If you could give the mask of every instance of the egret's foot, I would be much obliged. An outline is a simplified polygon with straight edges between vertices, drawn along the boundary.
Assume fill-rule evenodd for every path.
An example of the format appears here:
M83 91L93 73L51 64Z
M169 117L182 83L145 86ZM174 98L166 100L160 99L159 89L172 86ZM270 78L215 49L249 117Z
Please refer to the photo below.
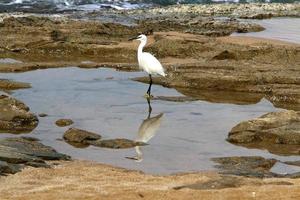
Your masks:
M155 97L152 95L147 93L143 96L147 99L153 99Z

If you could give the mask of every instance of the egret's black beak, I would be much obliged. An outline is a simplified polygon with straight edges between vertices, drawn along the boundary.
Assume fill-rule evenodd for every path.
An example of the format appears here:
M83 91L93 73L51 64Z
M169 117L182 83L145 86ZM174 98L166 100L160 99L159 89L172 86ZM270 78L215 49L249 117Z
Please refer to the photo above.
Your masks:
M127 41L131 41L137 39L138 39L138 37L134 37L132 38L131 38Z

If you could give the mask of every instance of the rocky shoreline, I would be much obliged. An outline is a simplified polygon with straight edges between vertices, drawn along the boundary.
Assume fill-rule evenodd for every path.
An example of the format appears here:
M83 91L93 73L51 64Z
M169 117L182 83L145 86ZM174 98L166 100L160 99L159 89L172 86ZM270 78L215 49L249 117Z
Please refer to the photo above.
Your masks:
M290 109L286 111L267 114L259 118L241 123L232 129L228 137L229 142L249 148L266 149L272 153L282 155L299 155L299 117L300 103L300 45L296 44L263 39L244 37L227 37L234 32L262 31L264 27L248 22L246 23L236 18L264 18L286 16L300 17L300 4L294 4L251 4L250 9L248 4L226 4L210 6L186 5L163 8L155 8L147 10L95 12L87 13L82 18L82 13L57 16L44 16L33 14L1 14L0 34L8 37L0 37L0 58L8 58L20 61L15 63L0 62L0 72L7 73L22 72L39 69L76 66L84 68L108 67L126 71L138 70L135 59L137 43L127 42L128 38L142 32L147 33L149 37L149 44L145 50L152 52L161 60L169 75L165 78L155 78L153 83L174 88L187 97L158 97L154 99L179 102L201 100L216 102L242 104L251 104L259 102L263 98L267 98L275 107ZM199 173L169 176L154 176L84 161L60 162L58 166L53 165L47 160L69 160L68 156L58 153L50 147L46 147L33 138L18 138L0 139L0 175L18 172L26 166L25 170L13 176L0 177L0 188L1 198L7 199L16 198L32 199L36 191L26 191L20 196L23 187L37 187L41 184L46 185L38 191L41 198L61 191L62 197L68 186L71 191L82 190L80 184L88 184L92 194L85 190L82 194L66 194L69 198L90 197L100 192L93 185L103 184L105 194L112 199L129 192L131 199L144 198L152 199L161 198L165 195L171 198L177 195L194 198L193 193L216 197L210 190L227 189L223 194L236 199L235 192L240 191L241 196L248 197L250 193L264 189L258 196L262 199L269 199L265 191L276 197L276 186L282 191L289 190L289 195L299 196L299 179L299 173L279 176L270 171L278 160L258 157L246 157L214 158L225 175L221 176L215 173ZM5 94L0 96L0 131L8 133L22 133L31 132L38 124L39 120L23 102ZM72 145L84 147L91 145L108 148L128 148L143 144L124 139L101 140L101 136L78 129L71 128L65 134L64 139ZM0 79L0 90L8 90L29 88L31 84L4 79ZM57 126L70 126L73 120L62 119L57 121ZM18 180L23 180L16 186L20 188L20 193L11 195L12 186ZM135 24L130 26L119 23L107 22L114 18ZM120 181L134 187L123 188L113 187L117 192L107 186L117 186ZM148 77L137 77L135 81L148 82ZM40 167L52 167L52 169L33 169L27 166ZM110 178L110 183L102 183L103 177ZM55 179L53 182L43 183L47 179ZM42 179L32 180L34 174ZM54 178L62 175L61 181ZM256 179L268 177L272 180ZM96 19L106 19L103 21L93 21ZM274 176L283 178L273 180ZM134 186L134 181L141 182ZM225 16L225 19L214 17ZM162 185L158 189L156 184ZM146 184L145 188L140 183Z
M274 17L300 17L300 3L292 3L288 4L284 3L257 3L245 4L239 3L241 4L202 4L194 5L190 4L186 5L177 5L165 7L149 9L132 10L129 14L139 14L143 13L145 16L150 15L180 15L191 14L203 16L231 17L237 18L252 19L262 19Z

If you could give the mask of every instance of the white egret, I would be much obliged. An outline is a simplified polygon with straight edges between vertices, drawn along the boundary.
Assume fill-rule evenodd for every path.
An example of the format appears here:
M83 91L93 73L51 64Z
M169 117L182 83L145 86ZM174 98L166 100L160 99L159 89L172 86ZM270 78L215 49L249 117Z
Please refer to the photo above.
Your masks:
M160 75L165 77L166 75L164 71L164 69L159 61L151 54L147 52L143 52L143 49L147 42L147 36L142 34L138 36L130 39L128 40L139 40L140 42L140 46L139 44L137 56L138 60L139 68L142 69L149 74L150 81L148 90L147 91L146 96L147 98L151 98L151 93L152 79L152 75Z

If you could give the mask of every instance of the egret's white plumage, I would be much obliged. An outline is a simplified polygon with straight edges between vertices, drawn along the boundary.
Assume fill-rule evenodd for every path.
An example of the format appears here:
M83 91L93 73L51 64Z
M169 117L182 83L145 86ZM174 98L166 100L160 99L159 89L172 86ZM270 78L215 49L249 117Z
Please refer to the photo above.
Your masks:
M138 52L137 54L139 66L140 69L142 69L149 74L150 82L149 87L147 91L147 97L150 98L151 96L151 91L152 79L152 75L160 75L165 77L166 75L164 71L164 69L159 61L151 54L147 52L143 52L143 49L147 42L147 36L142 34L137 37L131 39L131 40L135 39L140 41L141 42L138 48Z
M155 75L157 74L162 76L166 76L165 72L164 74L164 69L159 61L151 54L147 52L143 52L143 49L147 42L147 37L144 35L139 35L137 38L137 40L141 41L141 42L138 48L138 53L137 58L138 56L138 61L140 69L142 69L146 72L151 75Z

